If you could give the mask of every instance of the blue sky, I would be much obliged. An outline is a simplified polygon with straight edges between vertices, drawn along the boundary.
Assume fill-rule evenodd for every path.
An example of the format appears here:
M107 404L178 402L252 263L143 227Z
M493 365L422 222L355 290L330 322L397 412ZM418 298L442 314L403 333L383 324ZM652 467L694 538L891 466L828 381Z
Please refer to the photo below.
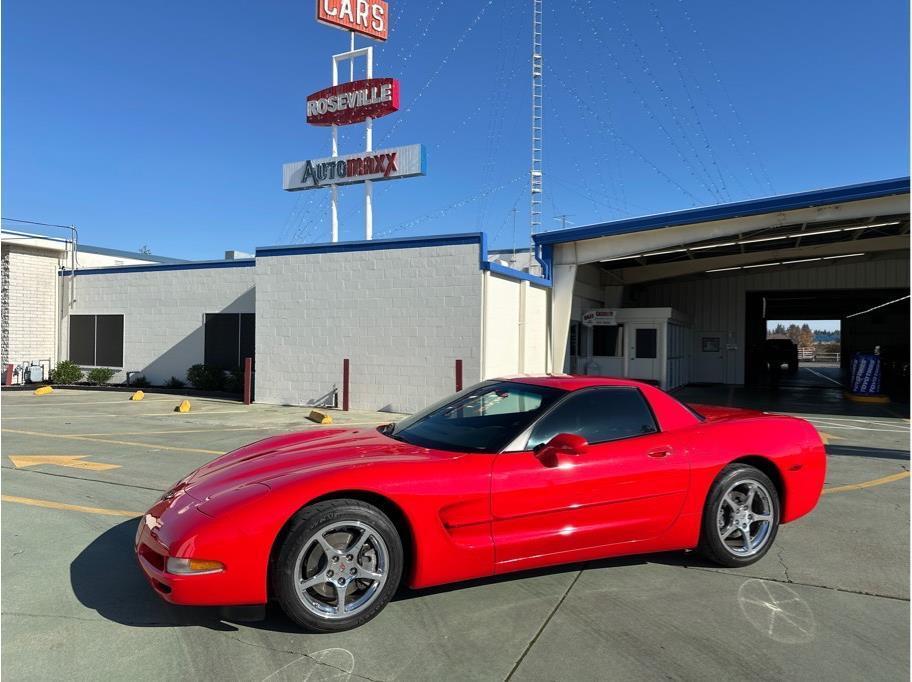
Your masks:
M9 0L3 4L2 216L77 225L84 243L134 250L146 243L157 253L188 258L218 258L225 249L328 240L328 191L289 193L281 191L281 163L329 155L329 130L305 124L305 96L330 84L330 54L347 50L348 34L315 23L314 0L130 3ZM554 216L566 213L574 225L727 201L908 175L908 9L905 0L860 3L844 0L750 3L673 0L545 0L545 228L560 227ZM485 230L498 247L511 247L515 206L517 244L527 244L530 93L530 3L516 0L390 0L393 30L388 44L375 46L375 75L400 78L403 110L375 123L375 147L423 142L428 148L428 176L375 185L375 237ZM363 189L342 190L342 239L361 239ZM342 153L360 150L364 126L352 126L342 134Z

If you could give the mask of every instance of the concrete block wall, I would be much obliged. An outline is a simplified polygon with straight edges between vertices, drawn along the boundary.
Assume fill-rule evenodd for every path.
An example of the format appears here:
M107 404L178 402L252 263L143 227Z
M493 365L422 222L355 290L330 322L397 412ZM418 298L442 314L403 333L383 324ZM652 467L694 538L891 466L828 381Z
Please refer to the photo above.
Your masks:
M79 271L75 279L75 303L70 307L70 277L61 277L61 333L64 356L68 357L68 314L124 314L124 365L112 381L124 381L126 371L140 371L154 384L163 384L172 376L185 381L187 368L204 360L204 317L206 313L256 313L253 260L229 267L221 263L186 266L161 266L110 268L98 271Z
M50 360L52 364L56 362L57 349L56 309L58 257L55 252L18 247L4 247L2 254L2 301L3 307L2 352L2 362L16 364L26 361Z
M336 386L341 391L343 358L351 360L351 408L412 413L455 391L455 359L463 359L463 382L467 386L480 380L482 296L479 243L400 248L392 245L372 250L351 250L359 247L341 244L335 252L265 255L258 251L256 273L257 305L257 402L304 405L317 403Z

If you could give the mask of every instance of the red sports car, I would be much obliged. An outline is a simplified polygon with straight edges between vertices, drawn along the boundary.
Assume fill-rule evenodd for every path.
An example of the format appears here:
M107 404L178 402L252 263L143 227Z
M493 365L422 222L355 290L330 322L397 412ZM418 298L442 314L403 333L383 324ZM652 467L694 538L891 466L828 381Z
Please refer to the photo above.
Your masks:
M375 428L324 428L268 438L223 455L182 479L144 515L135 538L138 560L156 592L172 603L194 605L262 605L274 597L292 619L310 631L342 631L365 623L382 611L403 580L413 589L554 564L639 553L698 548L712 560L726 566L747 566L770 550L779 526L807 514L818 502L825 476L825 450L814 427L801 419L727 408L687 406L655 387L637 382L597 377L546 376L484 381L400 422Z

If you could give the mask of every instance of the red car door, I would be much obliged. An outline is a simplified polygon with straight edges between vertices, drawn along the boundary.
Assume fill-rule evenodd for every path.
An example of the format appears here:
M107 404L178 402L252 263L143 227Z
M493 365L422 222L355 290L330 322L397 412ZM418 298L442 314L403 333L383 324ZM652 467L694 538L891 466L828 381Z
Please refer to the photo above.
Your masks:
M492 473L492 528L498 569L529 567L574 559L593 554L591 549L656 537L669 528L680 513L688 488L689 474L687 444L679 432L661 433L644 396L634 387L602 387L578 391L553 408L533 428L525 451L501 453L495 460ZM560 462L542 463L532 449L560 433L575 433L591 443L585 454L563 457Z

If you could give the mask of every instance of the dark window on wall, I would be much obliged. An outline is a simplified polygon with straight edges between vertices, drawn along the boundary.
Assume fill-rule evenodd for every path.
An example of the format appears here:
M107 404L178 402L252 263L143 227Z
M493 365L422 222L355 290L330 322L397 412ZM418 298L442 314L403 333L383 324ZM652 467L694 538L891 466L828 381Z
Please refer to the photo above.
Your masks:
M616 357L623 356L620 351L623 335L623 325L617 325L615 326L594 326L592 329L592 356Z
M635 337L636 347L635 353L637 359L653 359L657 358L657 330L648 328L637 328Z
M251 313L213 313L205 315L204 332L204 364L228 370L243 366L243 360L247 357L254 357L255 339L255 315Z
M124 323L123 315L70 315L69 359L78 365L123 368L123 345Z

